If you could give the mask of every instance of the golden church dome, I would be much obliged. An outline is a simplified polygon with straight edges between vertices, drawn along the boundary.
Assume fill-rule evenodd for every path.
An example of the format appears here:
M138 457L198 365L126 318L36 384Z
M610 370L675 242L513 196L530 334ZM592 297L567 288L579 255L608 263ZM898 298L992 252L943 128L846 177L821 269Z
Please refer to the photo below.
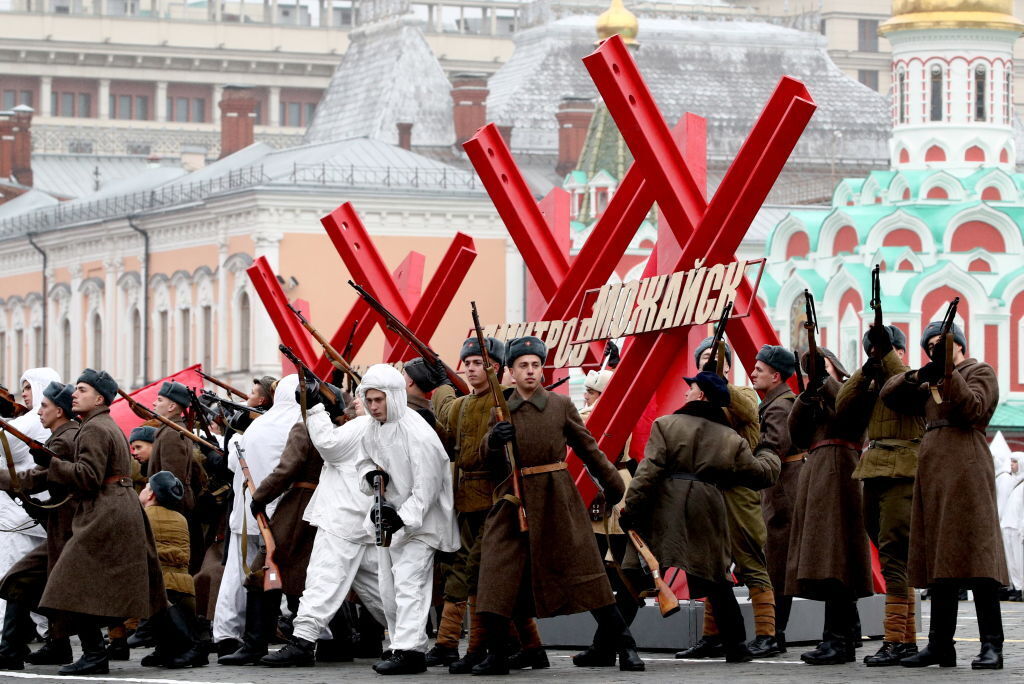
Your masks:
M616 34L620 35L627 45L635 45L638 32L638 18L624 6L622 0L612 0L610 7L597 18L596 29L599 40L604 40Z
M1024 34L1024 23L1014 16L1014 0L893 0L893 16L880 27L880 33L884 35L893 31L919 29L971 28L1006 30Z

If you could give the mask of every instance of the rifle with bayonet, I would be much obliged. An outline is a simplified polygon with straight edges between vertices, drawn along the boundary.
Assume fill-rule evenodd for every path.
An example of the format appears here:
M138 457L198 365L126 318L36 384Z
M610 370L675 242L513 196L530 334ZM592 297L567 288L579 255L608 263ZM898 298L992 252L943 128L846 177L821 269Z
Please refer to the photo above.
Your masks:
M17 472L12 453L5 433L8 433L26 444L31 451L39 451L44 453L52 459L59 457L56 453L37 440L30 437L16 428L4 419L0 418L0 446L3 450L10 482L10 492L23 502L26 513L43 527L45 521L39 514L38 509L52 509L60 507L70 499L70 493L58 503L52 504L44 504L34 499L23 491L20 477Z
M0 418L0 428L24 443L31 449L41 451L53 458L59 458L56 453L51 450L42 443L30 437L16 428L10 423L2 418Z
M937 404L942 404L948 397L952 374L955 368L954 353L954 338L952 331L960 298L956 296L948 306L943 321L937 345L942 346L944 351L944 361L943 375L938 387L931 385L930 390L933 397Z
M724 378L725 372L726 353L724 336L728 320L732 310L732 302L730 301L724 305L720 318L715 327L710 348L712 354L702 370L712 371Z
M290 303L286 305L296 316L301 324L321 346L333 366L339 370L345 373L357 384L361 381L361 375L352 368L342 355L338 353L330 343L311 323L303 314Z
M156 413L152 410L142 405L123 390L118 388L117 393L128 403L129 407L135 415L146 420L155 419L163 425L168 427L181 434L198 445L219 454L225 454L221 448L197 435L190 431L185 427L167 418Z
M824 379L821 375L818 361L819 355L816 337L818 326L813 296L808 290L804 289L806 319L803 325L807 333L808 347L808 374L807 389L816 389Z
M255 516L260 534L265 545L263 587L265 591L282 590L280 571L273 558L276 549L276 545L266 513L261 511ZM233 441L236 448L236 453L247 490L253 498L257 489L248 467L240 440Z
M873 326L880 330L884 327L883 309L881 303L880 274L880 265L876 265L872 270L871 279L871 297L869 301L869 307L873 310L874 314ZM872 344L871 355L876 358L881 358L881 355L874 345Z
M248 401L250 395L200 370L197 370L198 375L212 384L240 398L244 401Z
M259 407L254 407L238 403L219 396L208 390L203 390L202 395L205 399L216 402L223 408L224 408L249 414L250 419L254 419L266 412L266 409Z
M488 353L488 347L483 332L476 305L474 300L471 304L473 323L487 375L489 387L498 422L506 421L511 423L511 415L505 398ZM519 528L522 533L528 531L528 524L521 492L521 476L518 465L520 461L517 443L514 439L504 445L504 451L510 474L513 497L518 501L517 509Z
M635 531L631 529L628 533L629 538L634 546L643 565L654 581L657 592L657 599L662 617L668 617L680 610L679 600L671 589L661 576L659 562L647 545Z
M348 282L372 309L382 317L386 326L409 344L430 367L440 362L444 369L447 377L461 394L467 395L471 393L470 387L455 370L440 360L439 355L425 343L419 340L408 327L384 307L381 303L362 287L350 280Z

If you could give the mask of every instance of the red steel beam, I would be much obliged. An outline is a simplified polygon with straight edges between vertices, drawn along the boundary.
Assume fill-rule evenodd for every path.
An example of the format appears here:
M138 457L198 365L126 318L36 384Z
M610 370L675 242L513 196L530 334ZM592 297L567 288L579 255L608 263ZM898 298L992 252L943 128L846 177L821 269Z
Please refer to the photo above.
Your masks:
M316 358L309 335L288 308L288 300L266 258L261 256L247 269L247 273L260 299L268 313L283 343L292 348L302 361L311 367Z

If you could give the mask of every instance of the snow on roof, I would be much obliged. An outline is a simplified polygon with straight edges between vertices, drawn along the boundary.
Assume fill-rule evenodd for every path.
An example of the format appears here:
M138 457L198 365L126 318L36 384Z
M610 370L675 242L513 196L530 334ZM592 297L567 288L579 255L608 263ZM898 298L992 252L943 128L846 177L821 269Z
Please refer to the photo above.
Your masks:
M80 197L95 192L97 180L101 186L112 182L137 176L150 166L148 160L141 156L113 156L82 154L53 154L37 153L32 156L33 186L37 189L62 197Z
M843 74L830 59L822 36L761 22L658 19L640 21L639 48L635 54L640 70L667 120L674 123L686 110L708 118L709 155L733 157L781 76L788 75L804 82L819 106L792 156L814 160L837 159L875 162L888 159L889 112L886 98ZM513 126L512 151L543 152L557 149L558 131L555 113L563 96L597 98L597 92L580 59L594 50L594 17L570 16L546 25L525 29L515 34L516 49L511 58L489 80L487 119Z
M10 216L40 208L56 205L59 201L51 195L36 189L32 189L0 205L0 219Z
M412 143L419 146L452 145L455 139L452 112L451 85L422 32L419 21L412 14L400 17L393 17L349 33L350 44L321 99L304 139L305 143L321 143L356 137L376 139L393 144L398 144L397 123L413 123Z

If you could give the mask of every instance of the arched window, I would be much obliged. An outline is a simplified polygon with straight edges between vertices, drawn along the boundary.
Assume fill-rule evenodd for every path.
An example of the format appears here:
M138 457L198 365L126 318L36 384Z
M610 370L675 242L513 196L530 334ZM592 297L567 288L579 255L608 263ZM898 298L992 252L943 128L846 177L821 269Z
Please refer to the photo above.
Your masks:
M887 233L883 240L883 246L890 247L907 247L916 252L922 252L922 243L921 238L917 233L912 230L903 228L897 228Z
M190 365L191 355L191 324L190 309L186 308L182 308L179 312L180 320L180 368L184 369Z
M975 70L974 85L974 121L983 122L987 120L987 100L986 96L987 84L987 69L983 66L979 65Z
M855 229L851 226L846 225L840 228L836 235L833 245L833 257L842 253L854 253L859 240Z
M15 373L18 374L23 373L25 369L24 356L24 330L19 328L15 332L15 358L16 362Z
M61 334L62 366L63 376L66 378L72 378L71 357L71 325L69 320L66 316L62 321L61 326Z
M897 81L897 100L898 122L903 125L907 120L906 83L906 74L905 70L901 68L898 72Z
M142 328L141 315L139 309L134 308L131 316L132 326L132 336L131 340L132 360L131 367L133 384L139 382L143 377L142 366L143 353L142 346Z
M160 371L161 377L165 377L169 375L169 313L167 310L159 311L160 355Z
M931 67L930 78L930 121L943 121L943 70L938 64Z
M788 239L786 250L786 259L797 257L806 257L810 250L808 234L802 231L797 231Z
M32 330L34 351L33 350L34 361L34 365L38 367L45 366L46 362L43 347L43 338L42 327L41 326L34 326Z
M242 292L239 297L239 346L240 356L238 363L240 370L248 370L250 366L251 346L251 317L249 297L246 292Z
M953 234L950 248L950 252L967 252L980 247L992 253L1002 253L1006 251L1005 242L1001 233L993 226L983 221L969 221L958 226Z
M94 369L99 370L103 368L103 340L102 319L98 313L94 313L92 321L92 357L91 362Z
M6 331L0 331L0 383L3 383L6 372L7 350L7 336Z
M201 364L206 372L212 372L212 349L213 331L212 306L208 305L201 306L202 328L203 334L201 343L202 349Z
M1004 124L1010 124L1012 119L1012 98L1013 76L1012 71L1008 70L1005 76L1004 87Z

